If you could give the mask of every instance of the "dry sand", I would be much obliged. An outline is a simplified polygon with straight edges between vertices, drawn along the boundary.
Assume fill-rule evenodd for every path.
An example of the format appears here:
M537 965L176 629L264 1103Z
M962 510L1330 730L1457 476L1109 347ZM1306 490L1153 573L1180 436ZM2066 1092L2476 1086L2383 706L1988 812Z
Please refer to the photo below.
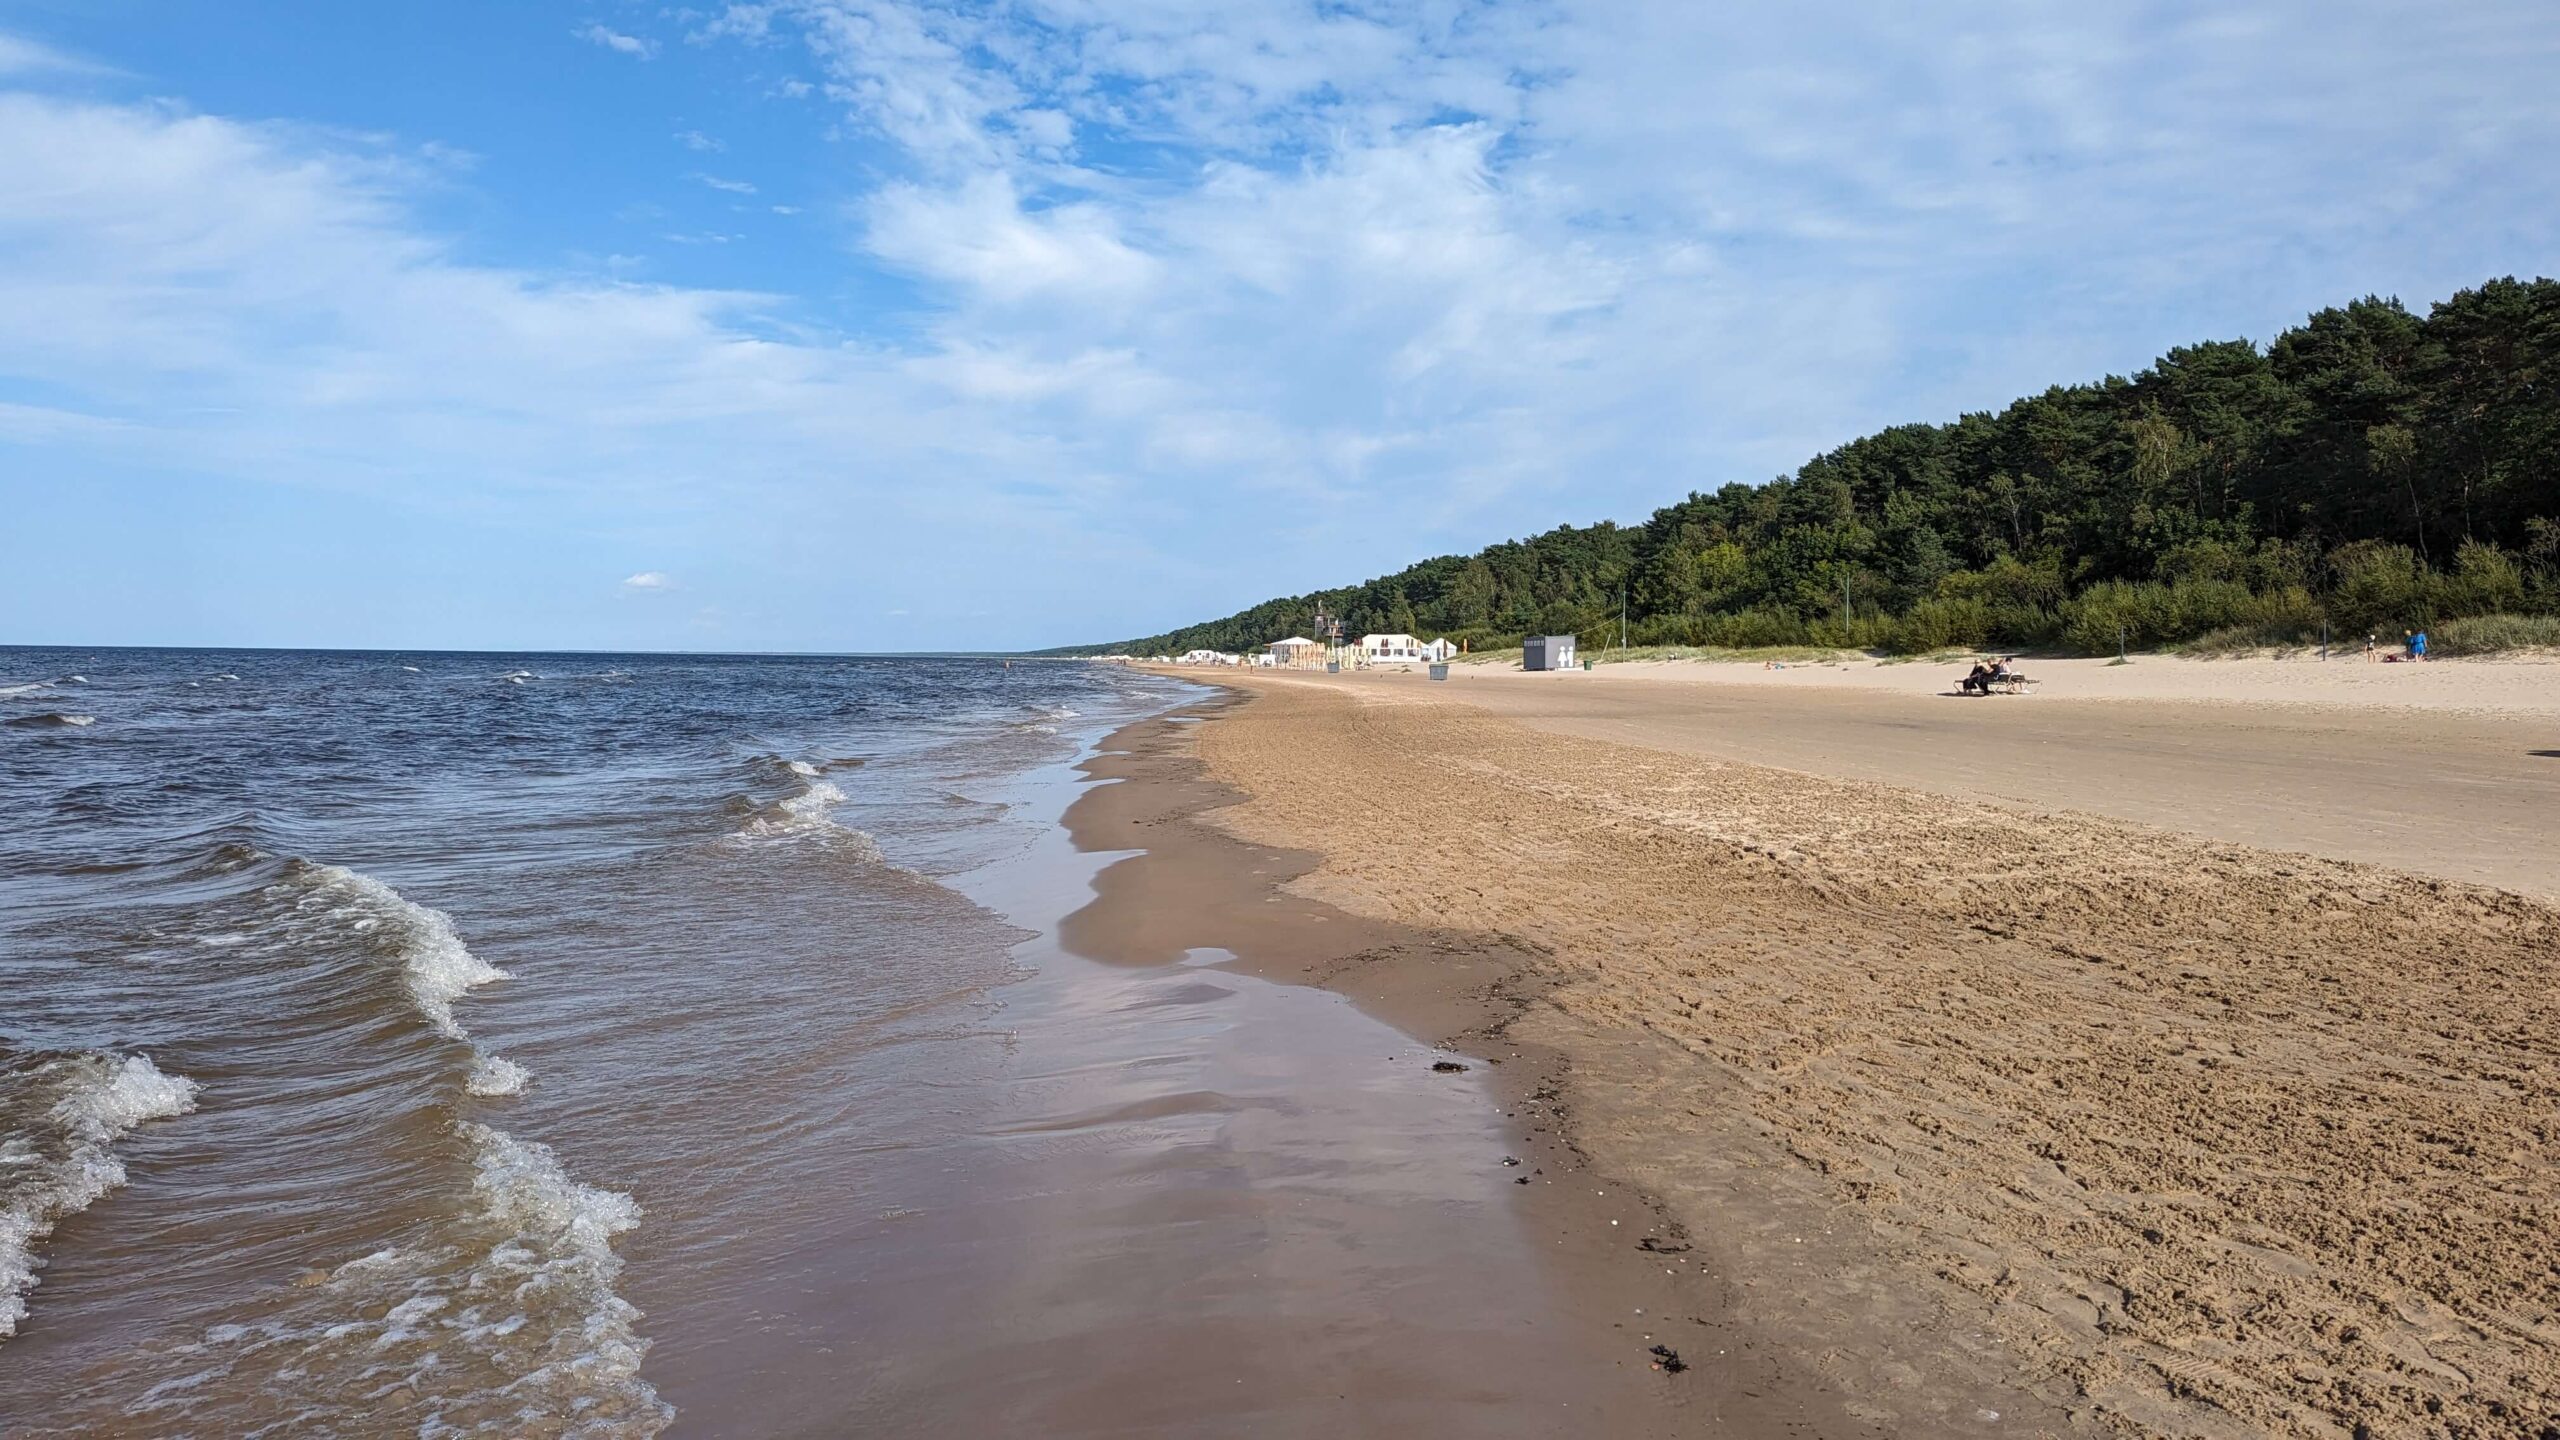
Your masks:
M2038 681L2039 698L2174 701L2415 709L2464 713L2513 713L2560 717L2560 664L2547 657L2441 660L2421 664L2369 662L2342 649L2324 663L2313 652L2285 658L2258 656L2211 660L2145 653L2126 663L2090 658L2020 658L2014 667ZM1916 697L1954 692L1968 662L1841 658L1801 663L1690 661L1605 662L1606 651L1585 652L1600 663L1591 674L1771 690L1853 689ZM1461 663L1458 673L1523 675L1516 663L1500 665Z
M1524 1006L1496 1036L1556 1057L1563 1144L1598 1177L1641 1185L1718 1281L1720 1334L1747 1335L1855 1420L1893 1434L2059 1430L2156 1435L2560 1435L2560 910L2540 900L2328 859L2278 854L2088 815L2055 815L1530 728L1418 684L1226 675L1255 698L1189 734L1208 777L1252 797L1213 816L1245 838L1320 856L1289 888L1348 914L1442 936L1383 967L1422 971L1452 955L1523 957L1503 989ZM2023 1411L1984 1396L2030 1394Z
M2049 810L2084 811L2268 849L2306 852L2560 898L2560 676L2560 663L2445 662L2421 666L2261 661L2199 662L2147 657L2131 666L2037 661L2026 667L2047 679L2034 698L1950 696L1961 667L1863 664L1843 670L1695 664L1608 666L1560 675L1461 666L1446 686L1393 670L1341 677L1334 683L1405 689L1476 705L1550 731Z

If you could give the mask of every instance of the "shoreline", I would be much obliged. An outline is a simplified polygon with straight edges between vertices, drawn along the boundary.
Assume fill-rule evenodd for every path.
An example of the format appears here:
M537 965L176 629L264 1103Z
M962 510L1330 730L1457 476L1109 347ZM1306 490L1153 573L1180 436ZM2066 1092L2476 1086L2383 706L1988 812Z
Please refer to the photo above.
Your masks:
M1570 1035L1530 1034L1523 1025L1551 985L1533 949L1514 937L1454 927L1414 925L1347 912L1294 888L1322 863L1318 854L1250 841L1220 822L1220 813L1250 798L1209 776L1191 741L1254 700L1232 691L1117 730L1078 768L1098 782L1070 807L1065 822L1079 849L1128 853L1096 876L1094 901L1068 918L1057 938L1069 952L1110 965L1172 965L1193 951L1225 952L1211 967L1335 991L1414 1040L1417 1065L1443 1050L1476 1067L1513 1130L1518 1207L1583 1343L1570 1362L1611 1381L1595 1433L1616 1436L1692 1435L1703 1424L1752 1435L1872 1436L1978 1433L1984 1413L2038 1421L2025 1434L2068 1429L2063 1412L1963 1362L1919 1404L1881 1405L1855 1389L1861 1378L1746 1314L1743 1289L1765 1281L1737 1277L1711 1227L1688 1224L1648 1189L1592 1158L1575 1121L1580 1058L1593 1052ZM1660 1374L1654 1345L1674 1350L1684 1370Z
M1188 822L1300 858L1259 878L1294 898L1514 955L1499 1042L1552 1057L1569 1142L1600 1173L1642 1185L1705 1258L1728 1334L1748 1338L1813 1431L1977 1432L1992 1421L2035 1432L2141 1434L2534 1433L2560 1416L2560 1328L2529 1260L2550 1219L2529 1178L2560 1159L2531 1118L2554 1100L2553 987L2560 911L2524 897L2078 816L1962 807L1918 791L1775 770L1535 728L1409 687L1213 674L1259 698L1185 729L1203 781L1240 795ZM1372 970L1391 1020L1428 952L1308 978L1357 994ZM2501 1149L2442 1151L2427 1135L2493 1136Z

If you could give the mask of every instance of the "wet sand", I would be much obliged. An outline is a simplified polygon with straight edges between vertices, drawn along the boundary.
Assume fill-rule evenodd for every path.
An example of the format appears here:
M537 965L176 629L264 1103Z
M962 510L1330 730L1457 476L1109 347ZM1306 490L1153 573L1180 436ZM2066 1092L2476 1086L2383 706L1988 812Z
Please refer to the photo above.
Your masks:
M1537 992L1530 954L1496 938L1359 915L1284 889L1315 866L1313 854L1251 843L1217 826L1216 813L1245 797L1201 773L1194 722L1225 723L1225 702L1124 728L1081 768L1101 781L1066 813L1077 846L1120 856L1093 881L1094 900L1068 917L1057 938L1071 953L1141 973L1209 962L1218 973L1332 990L1387 1023L1373 1034L1432 1037L1437 1047L1401 1040L1390 1053L1341 1056L1353 1068L1411 1073L1447 1063L1471 1068L1432 1078L1482 1098L1495 1131L1471 1157L1536 1250L1536 1283L1490 1297L1491 1314L1539 1334L1538 1347L1510 1355L1539 1391L1575 1395L1572 1405L1407 1413L1416 1433L1626 1436L1878 1434L1850 1414L1854 1398L1814 1369L1793 1364L1736 1314L1732 1288L1701 1260L1698 1242L1646 1195L1592 1164L1577 1146L1563 1089L1570 1065L1558 1051L1510 1031ZM1430 1370L1479 1368L1489 1356L1450 1346L1445 1321L1428 1315L1418 1327L1380 1332L1380 1343ZM1322 1088L1333 1057L1305 1053L1306 1033L1286 1025L1259 1038L1297 1056L1298 1086ZM1372 1404L1342 1408L1328 1434L1364 1434L1394 1418ZM1437 1260L1461 1273L1485 1264L1464 1234L1446 1235ZM1369 1164L1407 1173L1425 1156L1395 1143L1368 1147ZM1322 1270L1272 1277L1293 1293L1331 1287ZM1322 1306L1365 1305L1357 1293L1322 1293ZM1393 1234L1361 1237L1362 1248L1403 1241Z
M1086 767L1050 766L1003 787L1024 847L943 882L1030 934L1011 952L1023 975L988 992L993 1008L976 1021L993 1073L926 1069L909 1083L949 1089L950 1120L866 1161L860 1204L831 1243L762 1267L807 1277L772 1313L740 1316L726 1344L662 1344L657 1372L684 1435L1021 1435L1114 1437L1684 1434L1693 1392L1650 1368L1641 1316L1620 1326L1575 1312L1502 1157L1521 1151L1484 1067L1414 1041L1337 993L1254 976L1206 938L1177 945L1164 930L1123 926L1095 900L1098 871L1131 874L1113 807L1139 787L1102 782L1109 759ZM1072 837L1053 820L1078 795ZM1622 1212L1632 1235L1650 1218L1631 1205ZM1313 926L1317 907L1275 905ZM1172 730L1147 721L1123 736Z
M2511 893L2132 825L1712 759L1648 731L1642 746L1532 729L1413 682L1228 675L1254 698L1186 735L1207 779L1251 797L1206 817L1244 840L1301 855L1259 877L1289 897L1435 937L1312 977L1367 995L1392 1016L1418 996L1464 990L1453 965L1491 965L1511 1013L1492 1033L1551 1067L1561 1140L1602 1189L1635 1184L1706 1272L1699 1313L1754 1350L1753 1384L1815 1434L1860 1424L1897 1435L2005 1430L2162 1435L2538 1435L2560 1421L2560 999L2560 909ZM1626 1261L1594 1251L1568 1290Z

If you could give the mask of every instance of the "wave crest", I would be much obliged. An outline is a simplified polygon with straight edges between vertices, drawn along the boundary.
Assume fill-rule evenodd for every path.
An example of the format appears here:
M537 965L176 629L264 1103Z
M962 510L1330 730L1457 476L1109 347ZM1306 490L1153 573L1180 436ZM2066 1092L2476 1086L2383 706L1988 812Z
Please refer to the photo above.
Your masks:
M494 1097L519 1093L530 1077L521 1066L480 1049L454 1015L454 1003L478 987L511 978L507 972L470 952L448 914L406 899L386 883L345 867L296 861L286 884L303 892L295 903L296 912L342 925L363 937L368 946L400 963L400 980L418 1014L441 1036L472 1046L475 1064L465 1089L475 1096Z
M237 1413L287 1386L306 1415L418 1435L512 1437L530 1433L626 1437L655 1437L676 1413L639 1374L650 1343L636 1332L641 1313L615 1291L622 1265L612 1242L638 1224L644 1213L632 1196L574 1180L548 1147L467 1122L456 1129L473 1150L472 1205L427 1241L375 1251L309 1277L277 1299L288 1314L213 1327L177 1349L188 1373L141 1395L125 1413L161 1426L231 1433L270 1416ZM456 1380L481 1373L499 1378L466 1387ZM207 1386L217 1376L263 1384Z
M35 1287L42 1262L33 1248L62 1218L81 1212L128 1179L111 1146L139 1124L193 1111L198 1083L160 1071L147 1056L89 1052L43 1060L33 1066L0 1073L0 1341L12 1336L28 1311L27 1292Z
M883 857L875 839L864 831L838 821L833 811L849 799L844 790L822 776L820 768L808 762L790 759L776 768L802 782L799 790L760 808L729 837L733 843L749 845L809 839L869 861L880 861Z

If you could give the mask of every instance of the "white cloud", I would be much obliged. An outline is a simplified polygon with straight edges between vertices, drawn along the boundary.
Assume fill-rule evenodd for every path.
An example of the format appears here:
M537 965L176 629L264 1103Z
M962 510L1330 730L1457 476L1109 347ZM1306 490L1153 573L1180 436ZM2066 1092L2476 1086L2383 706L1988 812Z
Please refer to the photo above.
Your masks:
M622 54L645 60L654 58L658 48L656 42L616 31L600 23L592 22L573 31L575 37Z
M728 193L743 195L755 195L758 188L750 182L727 179L699 172L695 172L690 178L709 188Z
M0 388L0 442L31 446L45 473L157 473L205 482L343 492L409 517L422 534L448 524L546 536L545 546L671 544L756 553L760 574L819 590L848 585L841 537L858 532L882 548L858 584L943 587L991 565L1006 586L1031 587L1013 613L1059 613L1081 586L1053 558L1129 554L1117 520L1096 521L1077 493L1109 483L1109 465L1084 442L1025 428L908 369L906 354L784 320L795 307L783 297L521 271L467 262L407 210L415 170L287 130L170 111L0 92L0 237L0 386L40 385L43 399ZM825 646L848 602L785 608L770 642Z
M363 144L167 109L0 97L0 378L44 386L0 414L0 432L61 449L300 485L375 488L422 507L533 515L656 554L722 537L814 595L841 584L846 536L908 570L859 602L791 611L859 615L936 586L1012 587L1014 611L1132 631L1565 520L1634 516L1692 487L1763 478L1857 433L2143 363L2168 343L2273 328L2315 305L2378 289L2421 300L2560 252L2560 104L2542 78L2560 59L2542 4L2499 0L2421 13L2377 0L2245 3L2189 18L1982 0L1923 13L1839 0L1774 11L1661 0L1452 6L1433 0L1011 0L1000 6L773 0L726 10L698 38L757 45L761 87L777 54L808 64L861 160L820 180L852 185L850 274L774 271L807 296L737 294L476 264L410 213L423 178ZM1124 583L1096 601L1074 579L1106 554ZM790 247L737 245L722 265L783 265ZM731 245L734 234L669 232L669 245ZM683 223L638 206L622 214L655 233ZM1194 543L1250 529L1253 547Z
M715 153L725 151L725 143L698 130L687 130L676 133L673 138L682 146L697 153Z
M0 77L32 76L41 74L100 75L114 73L107 68L23 37L0 32Z
M2560 214L2560 188L2529 146L2560 137L2560 111L2522 56L2560 60L2560 36L2519 3L2421 19L2379 0L2322 10L2281 0L2189 21L1988 1L1924 15L1844 0L1777 13L1672 3L1479 7L1238 0L1209 12L1170 0L1034 0L993 12L873 0L779 0L754 8L758 38L801 37L854 122L899 144L914 166L861 207L872 254L938 288L940 357L913 367L967 397L1121 415L1138 465L1375 503L1442 520L1523 485L1562 491L1578 474L1614 477L1589 507L1622 512L1693 485L1762 478L1850 435L2140 363L2171 342L2271 327L2379 284L2438 294L2546 251L2481 245L2455 217L2484 202L2510 215ZM1079 168L1066 149L1104 132L1188 160L1106 175ZM2346 96L2422 92L2442 126ZM2372 232L2373 217L2439 234L2423 247Z
M625 589L639 591L658 591L675 588L672 579L662 572L644 571L629 576L621 583Z
M982 172L953 187L929 189L908 183L886 187L870 206L869 245L875 255L900 268L958 284L972 295L1003 302L1064 295L1126 299L1145 289L1156 269L1152 258L1122 238L1119 216L1101 204L1079 202L1026 211L1011 176Z

